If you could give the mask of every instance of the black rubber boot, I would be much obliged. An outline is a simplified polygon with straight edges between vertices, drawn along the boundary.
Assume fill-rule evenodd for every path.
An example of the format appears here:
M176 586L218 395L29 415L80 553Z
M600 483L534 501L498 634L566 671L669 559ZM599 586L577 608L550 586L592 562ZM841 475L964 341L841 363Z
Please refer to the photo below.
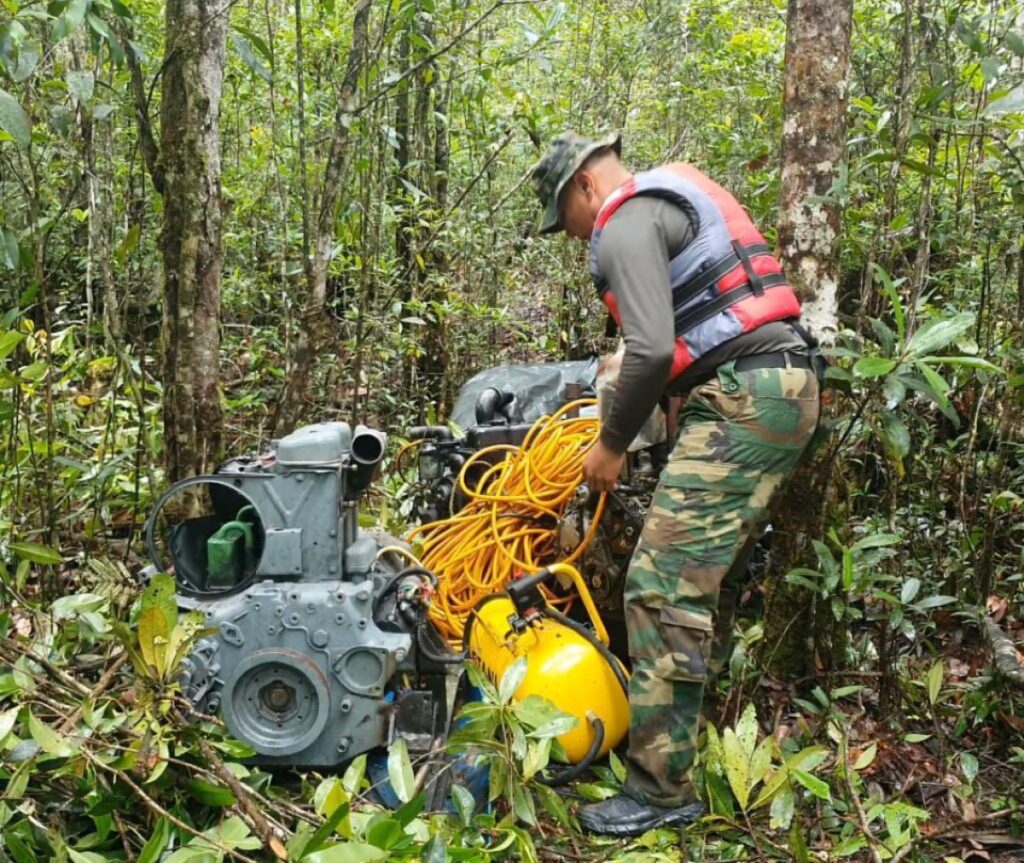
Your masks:
M614 836L636 836L654 828L686 825L700 818L705 812L704 804L697 801L677 807L664 807L642 803L624 793L603 801L583 806L579 811L579 819L584 828L590 832Z

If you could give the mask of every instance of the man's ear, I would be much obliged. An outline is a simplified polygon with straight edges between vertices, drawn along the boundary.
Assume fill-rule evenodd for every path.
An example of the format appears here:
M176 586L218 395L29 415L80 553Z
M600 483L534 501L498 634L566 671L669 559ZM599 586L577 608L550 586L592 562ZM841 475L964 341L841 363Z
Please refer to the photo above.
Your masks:
M573 180L584 197L584 199L589 200L590 194L594 191L595 185L593 176L587 170L580 170L574 175Z

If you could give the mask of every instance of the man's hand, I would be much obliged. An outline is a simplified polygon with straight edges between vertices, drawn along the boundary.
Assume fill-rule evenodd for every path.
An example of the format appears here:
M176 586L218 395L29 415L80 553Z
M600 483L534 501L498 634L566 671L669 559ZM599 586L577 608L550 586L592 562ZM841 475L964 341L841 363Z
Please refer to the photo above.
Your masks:
M616 486L626 457L625 453L616 453L598 440L585 457L582 466L583 480L593 492L604 492L613 490Z

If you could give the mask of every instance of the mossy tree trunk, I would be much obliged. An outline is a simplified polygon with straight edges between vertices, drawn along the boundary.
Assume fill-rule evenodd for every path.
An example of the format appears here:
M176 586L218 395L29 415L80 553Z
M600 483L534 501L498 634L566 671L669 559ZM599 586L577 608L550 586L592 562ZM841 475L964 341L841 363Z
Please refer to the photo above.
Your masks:
M784 117L778 242L786 274L803 302L805 325L825 344L831 344L838 329L837 288L839 281L839 245L841 213L833 188L845 161L846 118L852 20L852 0L789 0L784 87ZM833 615L829 603L817 601L809 590L788 584L783 577L793 567L810 562L810 538L822 535L829 487L829 466L820 459L810 459L798 472L778 508L773 543L773 575L766 600L764 658L773 673L789 678L840 665L845 654L846 634Z
M171 480L214 470L222 452L223 422L219 383L220 319L221 213L220 105L226 52L227 11L222 0L168 0L165 13L166 39L160 123L163 212L163 225L160 240L164 273L164 306L162 336L164 384L164 437L167 478Z

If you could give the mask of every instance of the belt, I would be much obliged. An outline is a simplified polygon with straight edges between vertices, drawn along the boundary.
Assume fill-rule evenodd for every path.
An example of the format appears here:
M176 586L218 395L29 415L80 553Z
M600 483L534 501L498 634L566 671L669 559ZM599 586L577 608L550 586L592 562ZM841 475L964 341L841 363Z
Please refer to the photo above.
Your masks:
M814 370L814 362L812 356L805 354L800 354L787 351L778 351L759 354L742 356L734 360L734 370L739 371L746 371L771 368L800 368L808 370Z

